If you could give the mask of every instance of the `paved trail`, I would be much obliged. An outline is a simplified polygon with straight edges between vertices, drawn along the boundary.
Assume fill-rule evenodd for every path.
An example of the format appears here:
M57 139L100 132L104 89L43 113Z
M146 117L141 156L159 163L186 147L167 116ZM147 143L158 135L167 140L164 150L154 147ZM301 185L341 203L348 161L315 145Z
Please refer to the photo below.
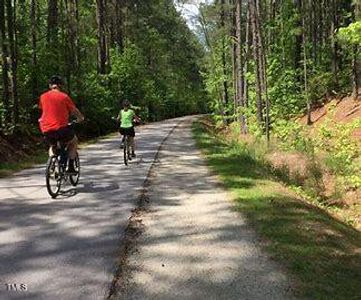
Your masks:
M134 208L138 195L161 142L181 119L176 119L145 126L139 129L138 159L128 167L123 166L122 155L118 147L120 138L106 139L81 150L82 177L81 182L75 192L71 190L67 195L61 196L54 200L49 197L44 186L44 165L27 170L6 179L0 179L0 299L68 300L77 299L105 299L115 270L115 257L132 208ZM8 283L27 284L27 291L6 291Z
M260 250L258 241L254 233L246 224L242 216L233 210L230 197L219 184L218 179L210 174L193 141L190 128L191 120L188 120L177 128L165 143L159 157L159 162L154 166L155 174L151 181L149 212L143 216L143 223L146 228L137 245L137 250L129 259L129 269L131 279L125 292L119 292L118 299L229 299L291 299L290 283L279 267Z
M144 215L145 232L140 238L138 246L139 252L129 257L131 274L131 281L126 294L117 294L118 299L289 299L288 289L289 283L277 265L270 261L257 245L257 240L240 215L233 210L229 197L219 185L217 179L210 175L191 138L190 125L193 118L181 118L142 127L139 134L138 160L125 168L118 146L119 140L114 138L103 140L81 151L82 174L81 183L75 191L70 189L69 193L54 200L47 195L44 183L44 166L24 171L10 178L0 180L0 299L69 300L76 299L104 299L108 293L116 268L116 258L131 211L135 207L138 196L158 148L163 140L177 124L181 124L168 138L161 153L155 176L151 181L150 202L151 212ZM27 284L27 291L6 291L6 283Z

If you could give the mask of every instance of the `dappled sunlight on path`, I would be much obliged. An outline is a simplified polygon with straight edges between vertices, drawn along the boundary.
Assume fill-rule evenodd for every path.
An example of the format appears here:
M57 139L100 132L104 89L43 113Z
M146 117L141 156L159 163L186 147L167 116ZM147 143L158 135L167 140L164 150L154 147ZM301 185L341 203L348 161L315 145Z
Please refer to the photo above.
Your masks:
M120 299L288 299L292 298L290 284L284 272L260 250L259 243L254 233L245 222L242 216L233 209L230 197L221 186L217 177L211 174L205 164L191 137L189 121L177 128L167 141L161 152L149 193L150 198L149 213L145 214L143 221L146 230L139 242L136 253L130 258L130 270L134 273L125 296L121 294Z
M126 168L123 163L122 153L119 148L119 137L106 139L80 150L81 168L81 178L78 187L67 186L64 193L55 199L51 199L45 188L45 166L39 166L19 173L11 177L0 180L0 299L103 299L108 292L115 267L116 255L122 235L150 167L160 144L164 138L181 119L175 119L142 127L138 131L138 157ZM5 283L26 283L29 289L25 292L7 292Z

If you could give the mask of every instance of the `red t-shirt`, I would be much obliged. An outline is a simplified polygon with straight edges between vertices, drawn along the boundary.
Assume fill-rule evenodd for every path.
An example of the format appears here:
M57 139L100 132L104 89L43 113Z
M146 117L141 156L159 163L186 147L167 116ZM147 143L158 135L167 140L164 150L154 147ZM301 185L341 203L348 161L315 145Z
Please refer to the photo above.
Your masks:
M44 93L40 96L39 107L42 111L41 117L39 120L40 128L43 133L57 130L68 125L69 119L69 115L73 112L76 107L73 102L68 95L58 90L54 89Z

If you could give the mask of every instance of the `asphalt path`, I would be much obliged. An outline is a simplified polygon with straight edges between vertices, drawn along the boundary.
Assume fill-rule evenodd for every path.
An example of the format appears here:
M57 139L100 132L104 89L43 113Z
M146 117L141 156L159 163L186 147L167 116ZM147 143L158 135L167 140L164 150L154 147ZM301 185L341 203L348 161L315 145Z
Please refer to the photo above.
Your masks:
M140 127L137 133L138 146L136 159L127 168L123 163L122 153L119 148L119 137L105 139L81 149L80 156L82 170L80 182L77 188L67 187L64 194L55 199L51 199L46 191L43 165L26 170L4 179L0 179L0 299L55 299L104 299L108 292L116 267L117 250L121 247L122 236L141 189L160 145L165 138L185 118L179 118Z
M192 119L187 119L179 125L164 143L149 178L148 199L145 212L141 217L144 231L139 237L135 249L128 258L128 272L124 272L125 280L121 280L118 293L113 299L196 300L204 299L221 300L257 299L262 300L277 299L294 299L293 290L293 283L280 265L270 258L261 247L262 242L244 217L235 209L234 196L224 189L219 178L210 171L196 146L191 133Z

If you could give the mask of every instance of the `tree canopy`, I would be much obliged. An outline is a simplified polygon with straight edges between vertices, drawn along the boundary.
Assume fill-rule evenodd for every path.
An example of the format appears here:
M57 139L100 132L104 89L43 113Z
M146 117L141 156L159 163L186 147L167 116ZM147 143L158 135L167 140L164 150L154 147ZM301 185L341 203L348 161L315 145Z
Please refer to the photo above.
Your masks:
M204 76L206 88L212 99L212 107L222 122L239 121L243 132L254 131L268 135L273 123L280 119L289 119L305 112L309 114L313 107L322 104L324 100L332 96L346 94L352 90L356 99L359 95L360 81L360 1L332 0L313 1L303 0L216 0L199 5L200 12L198 29L203 38L207 52L205 61L206 69Z
M31 124L36 126L38 115L37 101L40 94L47 89L47 81L50 76L55 74L63 76L66 82L65 88L88 119L85 126L88 134L102 134L113 126L111 116L115 116L122 100L128 99L139 108L144 120L156 120L204 111L206 107L206 98L200 73L200 62L204 53L203 48L195 36L190 30L171 0L128 1L124 0L98 0L94 1L76 0L0 0L1 72L0 88L2 95L0 106L0 131L4 134L10 134Z

